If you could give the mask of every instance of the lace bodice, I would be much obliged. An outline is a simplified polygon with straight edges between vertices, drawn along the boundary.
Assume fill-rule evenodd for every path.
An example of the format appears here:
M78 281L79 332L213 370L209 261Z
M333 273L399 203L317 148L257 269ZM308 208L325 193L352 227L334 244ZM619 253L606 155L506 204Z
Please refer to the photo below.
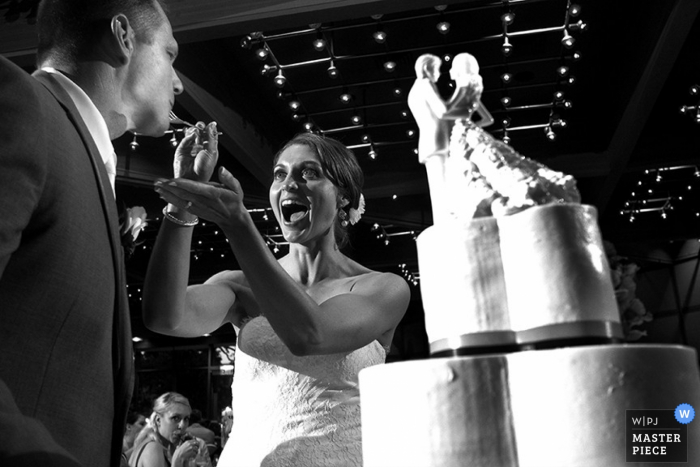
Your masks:
M272 466L276 467L297 466L304 467L361 466L361 439L358 374L362 368L384 363L387 351L376 341L350 353L301 357L293 355L274 332L266 318L258 317L247 322L240 332L235 360L235 370L232 388L234 422L231 434L218 465L224 467Z

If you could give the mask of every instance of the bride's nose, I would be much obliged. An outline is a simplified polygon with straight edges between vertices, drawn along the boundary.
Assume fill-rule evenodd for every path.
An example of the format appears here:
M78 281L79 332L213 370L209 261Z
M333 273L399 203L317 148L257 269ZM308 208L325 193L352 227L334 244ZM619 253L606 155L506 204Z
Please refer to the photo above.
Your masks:
M297 190L299 187L296 181L291 177L289 177L285 182L282 189L286 191Z

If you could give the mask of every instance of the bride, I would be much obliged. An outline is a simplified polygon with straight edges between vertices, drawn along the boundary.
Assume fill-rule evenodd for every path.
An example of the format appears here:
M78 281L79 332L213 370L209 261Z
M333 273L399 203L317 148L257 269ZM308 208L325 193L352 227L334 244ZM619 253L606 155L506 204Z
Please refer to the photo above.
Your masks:
M209 183L217 158L216 123L210 123L202 133L207 140L201 146L199 130L190 130L177 149L174 163L175 179L156 183L155 189L168 204L148 268L144 291L143 311L145 324L155 332L184 337L202 336L230 322L237 331L233 400L234 425L218 465L315 466L358 466L362 464L358 371L384 362L396 328L408 306L410 293L406 282L398 275L373 271L345 256L340 249L347 240L347 226L358 221L364 207L361 192L363 175L353 153L337 141L310 133L300 134L287 143L274 159L273 180L269 192L272 209L291 251L278 261L261 238L243 202L244 198L240 183L223 167L218 170L220 183ZM221 226L242 270L222 271L201 284L188 285L192 228L200 216Z

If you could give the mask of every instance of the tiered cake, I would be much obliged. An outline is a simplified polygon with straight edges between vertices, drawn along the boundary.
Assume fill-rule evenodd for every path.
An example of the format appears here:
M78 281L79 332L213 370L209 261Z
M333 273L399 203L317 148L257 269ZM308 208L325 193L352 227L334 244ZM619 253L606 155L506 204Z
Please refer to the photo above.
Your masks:
M580 205L574 180L523 157L485 132L469 118L481 105L478 66L472 56L456 56L452 67L463 67L462 74L451 73L458 87L453 98L438 110L424 103L436 99L433 56L423 56L417 64L418 79L408 100L421 131L421 141L450 141L449 149L421 144L421 159L434 165L428 172L431 191L439 189L442 205L433 204L435 224L418 237L418 255L426 323L432 358L428 360L395 363L366 369L360 373L364 462L367 467L408 466L589 467L655 464L644 463L626 464L626 410L673 409L683 403L700 408L700 378L695 350L679 346L623 344L618 310L593 206ZM700 436L690 428L688 432L688 462L700 462ZM451 127L451 138L426 135L424 131L444 131ZM459 90L466 85L477 88L466 92ZM469 106L455 100L470 98ZM490 117L482 108L479 115Z

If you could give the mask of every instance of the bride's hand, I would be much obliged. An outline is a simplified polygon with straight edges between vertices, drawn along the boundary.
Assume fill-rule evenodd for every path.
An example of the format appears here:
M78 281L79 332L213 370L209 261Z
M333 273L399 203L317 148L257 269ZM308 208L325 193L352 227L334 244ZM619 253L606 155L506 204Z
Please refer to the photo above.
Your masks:
M218 158L218 134L216 122L210 122L207 126L202 122L198 122L196 127L190 127L185 130L185 136L179 144L176 150L173 164L174 174L175 178L185 178L205 182L210 179L216 165Z
M156 190L164 200L195 215L216 223L222 228L235 227L243 224L245 217L249 215L243 203L243 191L237 179L222 166L219 171L219 180L223 183L210 182L204 183L184 178L156 182Z

